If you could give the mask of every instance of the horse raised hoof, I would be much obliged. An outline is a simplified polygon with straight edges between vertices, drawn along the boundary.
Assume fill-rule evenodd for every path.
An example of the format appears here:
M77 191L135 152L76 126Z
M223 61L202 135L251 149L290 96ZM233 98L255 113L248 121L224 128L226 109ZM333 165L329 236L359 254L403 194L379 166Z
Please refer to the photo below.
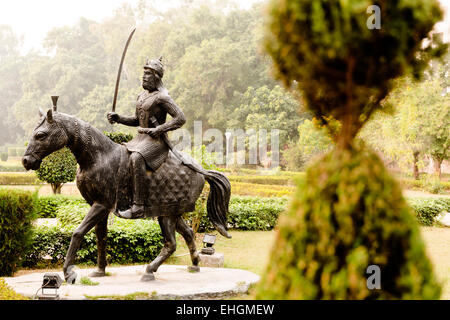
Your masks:
M98 269L94 271L89 274L89 277L102 277L106 276L106 274L105 270Z
M188 271L192 273L195 273L200 271L200 267L199 266L191 265L193 266L188 266Z
M152 281L155 280L155 277L153 273L152 272L150 273L146 273L141 277L141 281L144 282Z
M74 265L70 265L64 273L65 279L68 284L74 284L76 280L77 276L77 274L74 270L73 272Z

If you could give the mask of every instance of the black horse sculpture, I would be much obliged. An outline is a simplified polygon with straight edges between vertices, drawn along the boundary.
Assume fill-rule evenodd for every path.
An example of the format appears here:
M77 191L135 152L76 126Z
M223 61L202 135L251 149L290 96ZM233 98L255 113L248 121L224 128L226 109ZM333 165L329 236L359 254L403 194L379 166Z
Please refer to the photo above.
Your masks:
M77 251L85 234L94 227L97 239L98 269L89 276L105 276L106 263L106 249L107 219L110 212L115 212L131 206L132 192L129 164L129 154L125 146L115 143L106 136L86 122L69 115L57 112L51 109L45 114L40 110L40 122L33 132L22 160L23 166L28 170L35 170L39 168L43 158L65 146L69 148L76 158L79 165L77 176L77 186L81 194L91 207L84 219L73 233L63 268L64 276L68 283L74 283L77 276L73 269ZM227 178L219 172L203 169L188 156L184 156L197 171L185 165L170 151L168 158L156 171L147 171L147 180L148 198L145 215L138 218L157 217L164 237L164 245L159 255L147 266L146 271L140 280L145 281L153 280L155 271L176 249L175 231L180 233L188 245L192 262L191 271L199 271L199 257L195 244L193 231L180 216L185 212L193 211L197 199L201 193L206 179L211 186L207 204L208 217L217 230L224 236L229 238L226 219L230 195L230 184Z

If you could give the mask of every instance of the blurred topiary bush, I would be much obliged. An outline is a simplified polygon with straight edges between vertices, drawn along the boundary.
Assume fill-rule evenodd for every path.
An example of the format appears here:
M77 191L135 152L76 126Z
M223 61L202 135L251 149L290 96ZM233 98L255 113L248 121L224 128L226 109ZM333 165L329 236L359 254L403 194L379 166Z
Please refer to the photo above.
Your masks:
M395 180L389 176L381 160L372 152L361 147L350 150L336 149L307 170L306 179L299 188L289 211L280 218L280 226L267 270L257 295L266 299L439 299L440 287L433 278L432 267L426 255L415 218L402 196L401 189ZM381 290L369 290L366 286L366 268L373 263L381 268Z
M270 3L266 49L275 62L276 75L287 86L295 85L315 118L327 128L336 147L308 170L305 183L300 182L293 204L285 218L280 221L276 241L267 271L257 290L258 299L438 299L441 289L434 279L431 265L427 257L411 210L402 197L401 190L376 155L354 140L357 133L378 109L389 110L388 106L381 104L393 85L393 79L410 72L418 79L431 58L442 56L447 48L438 41L424 42L435 23L443 18L437 0L379 0L372 2L365 0L336 1L322 0L303 1L295 0L279 0ZM368 290L366 269L371 263L381 267L381 290ZM365 10L373 3L381 8L381 29L370 30L366 24L369 17Z

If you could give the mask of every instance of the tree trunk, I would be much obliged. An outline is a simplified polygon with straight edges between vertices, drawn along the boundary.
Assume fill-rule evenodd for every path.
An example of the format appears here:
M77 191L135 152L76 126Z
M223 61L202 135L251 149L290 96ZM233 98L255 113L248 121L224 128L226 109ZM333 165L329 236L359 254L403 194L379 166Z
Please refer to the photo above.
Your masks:
M435 170L435 174L441 181L441 166L443 159L440 159L436 157L433 157L433 161Z
M62 184L58 183L51 183L51 187L53 192L53 194L61 194L61 192Z
M419 154L421 154L417 151L413 151L413 155L414 159L413 168L414 179L417 180L419 180L419 173L418 164Z

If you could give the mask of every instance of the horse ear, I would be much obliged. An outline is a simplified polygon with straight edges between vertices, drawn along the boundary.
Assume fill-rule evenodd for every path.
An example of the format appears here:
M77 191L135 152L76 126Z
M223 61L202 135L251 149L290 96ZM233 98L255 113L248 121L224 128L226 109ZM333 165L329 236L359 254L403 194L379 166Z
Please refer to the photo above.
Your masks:
M49 123L53 123L54 122L53 115L53 111L51 107L47 112L47 120Z
M39 108L39 115L40 117L44 116L44 112L40 106Z

